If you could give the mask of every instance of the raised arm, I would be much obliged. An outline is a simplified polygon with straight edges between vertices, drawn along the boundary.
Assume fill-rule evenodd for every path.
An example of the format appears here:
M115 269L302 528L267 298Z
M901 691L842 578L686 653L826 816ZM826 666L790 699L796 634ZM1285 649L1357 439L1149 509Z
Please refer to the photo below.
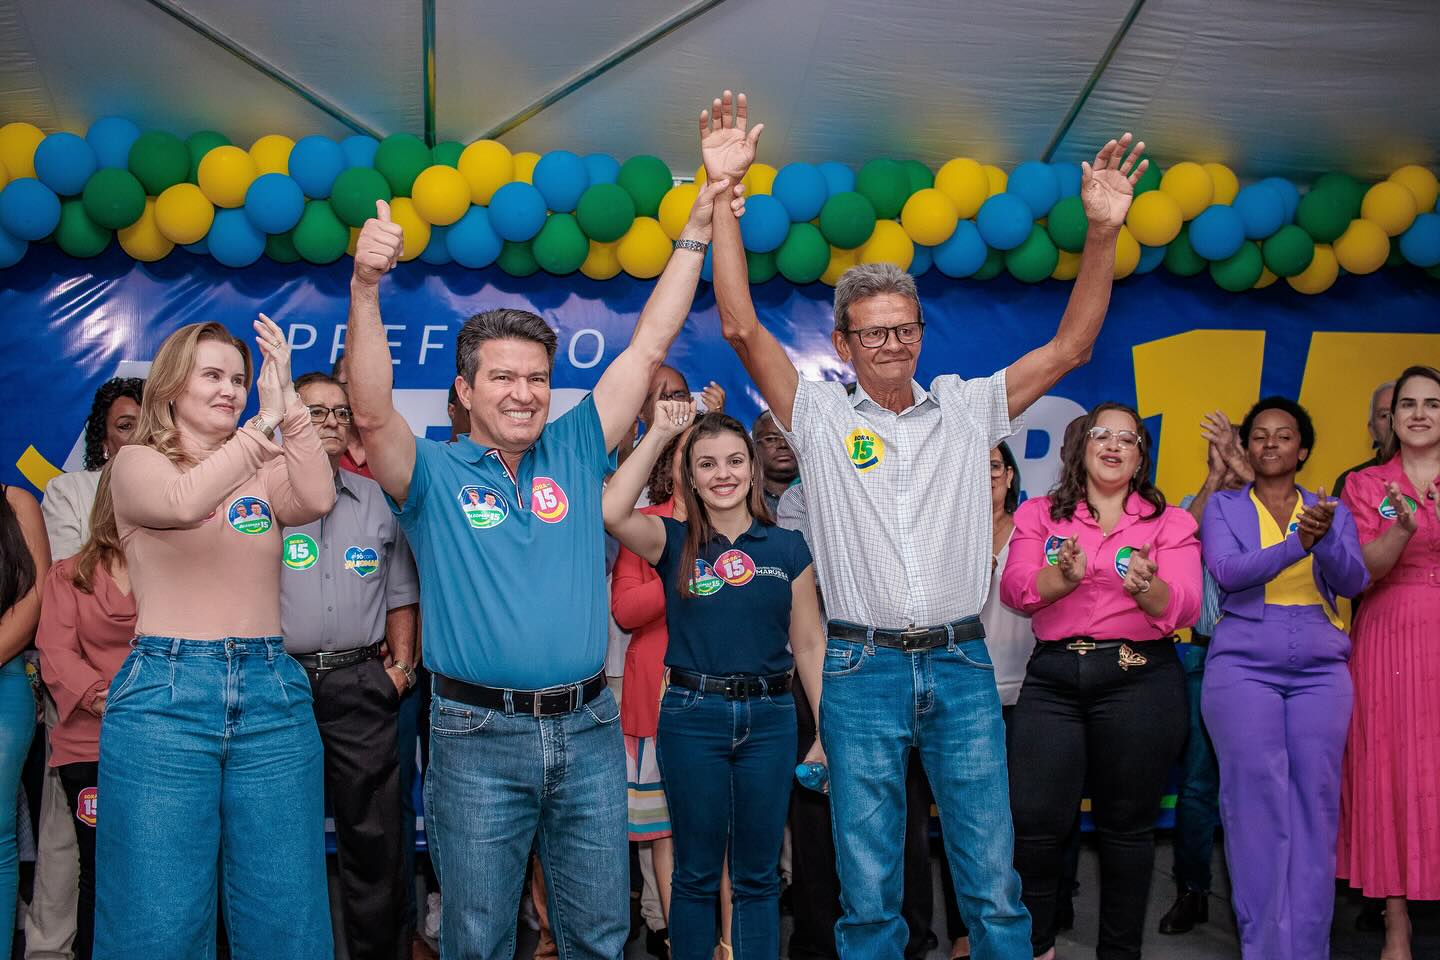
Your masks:
M1022 357L1008 368L1006 378L1009 416L1015 419L1057 383L1065 374L1088 361L1108 307L1113 280L1116 238L1133 198L1134 185L1148 167L1148 160L1140 160L1146 144L1137 142L1127 158L1133 135L1126 133L1117 141L1111 140L1097 153L1094 164L1083 163L1081 195L1089 223L1080 269L1056 334L1050 341Z
M48 541L39 505L31 494L12 486L5 488L3 493L15 515L34 568L34 580L29 590L14 603L0 618L0 663L7 662L29 646L34 636L40 612L43 586L51 561Z
M606 530L625 547L652 565L658 561L665 545L664 523L659 517L640 512L636 504L653 467L667 443L694 419L694 404L690 401L663 401L658 401L654 420L638 447L609 479L602 497L602 512Z
M381 278L394 266L403 248L402 228L391 221L389 204L377 200L377 217L367 220L356 242L345 352L349 383L347 389L355 426L359 430L371 472L382 488L400 505L407 497L416 457L415 438L406 420L393 408L393 366L381 319L378 290Z

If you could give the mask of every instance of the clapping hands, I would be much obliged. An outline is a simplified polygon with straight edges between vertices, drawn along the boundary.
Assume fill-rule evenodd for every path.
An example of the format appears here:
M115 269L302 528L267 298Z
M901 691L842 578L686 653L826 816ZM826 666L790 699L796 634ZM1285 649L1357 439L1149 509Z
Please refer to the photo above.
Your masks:
M1151 545L1147 543L1131 553L1128 566L1122 586L1130 595L1135 596L1150 591L1151 581L1155 578L1158 568L1154 560L1150 558Z

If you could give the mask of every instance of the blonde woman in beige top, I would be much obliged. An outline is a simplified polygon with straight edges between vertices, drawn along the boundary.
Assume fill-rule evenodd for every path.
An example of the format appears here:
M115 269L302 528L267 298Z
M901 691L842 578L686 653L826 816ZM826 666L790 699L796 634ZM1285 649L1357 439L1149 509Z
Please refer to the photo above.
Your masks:
M283 527L309 523L329 511L336 495L330 464L291 381L288 346L280 329L264 315L254 325L263 361L256 387L260 413L236 429L253 377L248 346L216 322L185 326L166 339L152 364L133 444L121 449L110 462L114 510L138 611L135 642L108 691L101 732L99 790L105 814L97 822L95 959L205 957L213 944L218 874L234 960L329 960L333 953L324 864L321 747L312 712L310 685L303 669L284 652L280 629L279 582Z

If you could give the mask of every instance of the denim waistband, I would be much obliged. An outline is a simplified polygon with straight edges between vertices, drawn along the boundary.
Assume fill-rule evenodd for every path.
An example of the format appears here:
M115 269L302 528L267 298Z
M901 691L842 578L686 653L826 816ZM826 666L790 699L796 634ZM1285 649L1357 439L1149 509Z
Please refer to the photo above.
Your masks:
M201 640L173 637L139 636L130 641L133 649L174 657L218 657L251 656L258 655L273 658L284 653L283 638L278 636L270 637L235 637L213 640Z

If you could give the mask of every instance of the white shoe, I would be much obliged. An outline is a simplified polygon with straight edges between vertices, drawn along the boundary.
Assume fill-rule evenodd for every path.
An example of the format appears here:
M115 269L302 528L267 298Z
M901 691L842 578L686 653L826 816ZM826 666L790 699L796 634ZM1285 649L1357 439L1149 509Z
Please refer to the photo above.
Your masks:
M436 892L428 894L426 902L426 913L421 936L432 948L438 950L441 925L441 917L442 901L440 893Z

